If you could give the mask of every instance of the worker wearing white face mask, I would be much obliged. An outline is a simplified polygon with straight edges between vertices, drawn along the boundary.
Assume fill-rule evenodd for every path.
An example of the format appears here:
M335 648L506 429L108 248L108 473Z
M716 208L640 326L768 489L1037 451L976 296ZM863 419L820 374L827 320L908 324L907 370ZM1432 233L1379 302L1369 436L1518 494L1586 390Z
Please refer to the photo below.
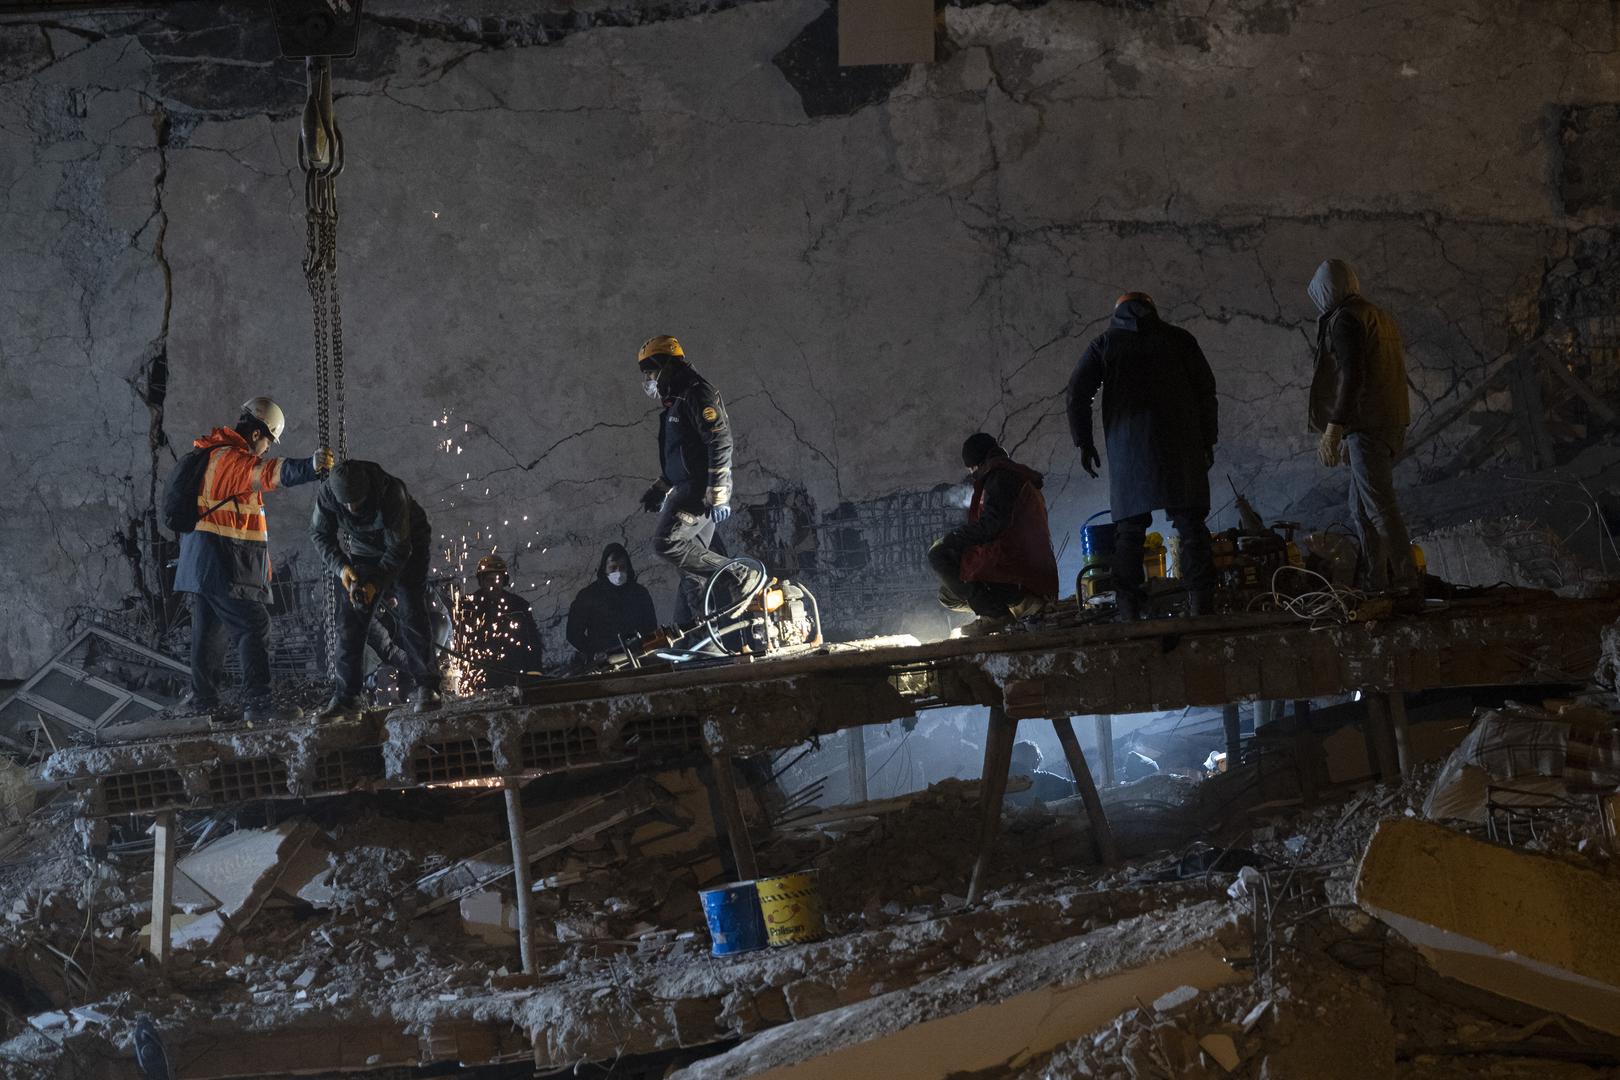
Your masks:
M566 628L567 641L578 651L573 668L580 671L595 665L604 654L620 650L622 641L633 642L657 629L657 618L653 601L647 589L638 583L628 552L622 544L610 543L604 548L594 581L579 592L569 609Z

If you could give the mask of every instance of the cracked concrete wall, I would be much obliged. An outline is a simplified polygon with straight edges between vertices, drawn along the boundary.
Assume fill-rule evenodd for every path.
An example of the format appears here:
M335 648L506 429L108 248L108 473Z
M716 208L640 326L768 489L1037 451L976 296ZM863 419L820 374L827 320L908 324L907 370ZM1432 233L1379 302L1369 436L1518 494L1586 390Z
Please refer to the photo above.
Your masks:
M1050 476L1054 524L1065 529L1105 503L1105 485L1078 470L1062 415L1062 385L1119 291L1143 287L1201 340L1221 384L1217 507L1228 472L1269 516L1337 489L1315 468L1302 418L1315 320L1303 287L1322 256L1345 256L1406 331L1418 423L1536 326L1547 269L1615 221L1613 201L1583 196L1573 214L1561 194L1563 116L1620 100L1614 7L1576 0L1348 5L1335 0L1239 0L946 6L938 64L841 77L810 28L827 11L821 0L545 8L509 1L468 20L463 4L371 4L359 58L337 65L338 110L350 157L339 184L350 447L407 478L458 561L498 545L543 619L559 617L608 539L628 542L668 615L670 579L652 566L637 496L654 473L654 411L640 394L632 352L651 333L674 332L732 405L743 504L801 485L822 510L960 479L960 438L987 427ZM59 643L66 605L119 606L129 595L156 469L248 395L271 392L289 411L288 448L307 453L316 437L308 303L299 270L305 230L294 142L302 72L276 57L268 22L202 4L164 11L0 24L0 597L0 676L24 675ZM309 503L309 489L271 497L274 546L299 544ZM839 78L869 79L840 98Z

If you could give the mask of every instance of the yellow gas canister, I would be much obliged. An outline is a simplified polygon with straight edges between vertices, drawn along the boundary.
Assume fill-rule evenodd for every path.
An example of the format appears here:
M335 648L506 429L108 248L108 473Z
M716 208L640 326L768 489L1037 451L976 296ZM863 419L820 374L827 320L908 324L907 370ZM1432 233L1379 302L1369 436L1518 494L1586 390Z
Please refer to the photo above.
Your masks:
M1411 551L1416 570L1420 578L1426 574L1426 556L1421 546L1415 542L1411 544Z
M770 945L784 945L819 940L825 933L821 899L813 871L757 879L756 886Z
M1144 572L1147 578L1165 578L1167 574L1167 549L1162 534L1154 532L1148 534L1145 541L1143 557Z

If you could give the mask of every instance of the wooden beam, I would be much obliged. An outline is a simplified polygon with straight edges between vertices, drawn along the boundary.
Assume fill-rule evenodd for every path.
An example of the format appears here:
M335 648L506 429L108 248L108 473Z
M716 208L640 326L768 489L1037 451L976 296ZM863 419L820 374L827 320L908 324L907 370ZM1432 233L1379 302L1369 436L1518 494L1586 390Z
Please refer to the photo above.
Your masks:
M1241 728L1239 703L1230 702L1222 706L1223 725L1227 757L1227 769L1231 770L1237 768L1241 755Z
M149 950L159 965L167 963L171 954L171 919L176 859L176 842L175 811L165 810L156 814L153 827L154 845L153 886Z
M717 799L722 810L722 821L716 823L728 836L739 880L752 880L759 876L756 857L743 815L730 757L725 755L716 755L711 758L715 778Z
M1392 695L1374 690L1364 690L1363 700L1367 708L1366 735L1381 782L1388 784L1398 783L1402 775L1400 756L1392 711Z
M1094 718L1095 735L1100 757L1100 773L1103 786L1108 787L1116 783L1113 739L1112 714L1097 714Z
M1522 357L1529 356L1540 350L1542 344L1539 340L1495 361L1487 369L1480 382L1445 410L1436 416L1417 434L1409 438L1397 461L1409 456L1419 447L1450 426L1467 412L1488 393L1494 382Z
M866 753L866 746L863 726L854 726L846 730L849 773L849 800L855 802L866 802L869 798Z
M967 905L975 905L982 896L985 876L998 832L1018 721L1010 717L1002 706L991 706L989 716L981 781L981 827L978 850L968 889Z
M1524 357L1512 367L1512 392L1517 427L1522 453L1531 467L1538 470L1549 467L1555 462L1552 442L1546 426L1545 407L1541 391L1535 356L1531 354Z
M1587 404L1596 415L1605 422L1612 425L1620 418L1612 408L1581 379L1573 373L1557 355L1548 350L1541 353L1540 357L1547 369Z
M1316 800L1316 773L1319 755L1319 747L1310 723L1311 702L1307 699L1294 701L1289 725L1293 755L1298 773L1302 802L1307 806L1313 805Z
M1120 855L1089 767L1074 731L1069 716L1052 717L1053 726L1085 807L1092 831L1095 851L1100 862L1107 866L1117 866L1120 861Z
M524 974L532 975L538 973L534 955L530 869L521 799L521 781L509 779L504 782L504 794L512 852L514 887L516 891L516 903L521 965Z

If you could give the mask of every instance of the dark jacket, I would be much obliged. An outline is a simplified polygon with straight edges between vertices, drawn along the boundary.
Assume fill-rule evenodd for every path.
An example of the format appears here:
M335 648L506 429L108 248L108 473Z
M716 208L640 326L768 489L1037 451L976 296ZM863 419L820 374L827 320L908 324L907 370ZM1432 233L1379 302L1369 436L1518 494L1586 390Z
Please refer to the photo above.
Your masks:
M665 394L658 435L662 479L672 487L684 484L697 489L718 486L730 487L733 446L732 434L724 403L718 391L683 361L672 366L661 392Z
M1308 290L1322 313L1318 320L1315 368L1309 396L1309 429L1321 432L1329 422L1339 424L1349 433L1366 433L1380 438L1396 454L1403 450L1410 414L1403 345L1397 322L1386 312L1360 295L1360 283L1349 266L1337 259L1323 261Z
M1004 456L991 458L984 473L977 479L969 510L969 522L947 535L946 545L963 548L959 571L962 580L1019 585L1026 593L1055 599L1058 593L1057 568L1052 548L1041 474Z
M425 579L431 545L431 530L426 514L410 495L403 481L388 474L376 462L350 462L366 468L372 495L358 513L351 513L332 495L329 484L322 483L311 518L310 535L329 572L337 577L344 565L351 565L363 579L385 587L410 569L408 577Z
M1208 472L1218 436L1218 408L1214 376L1194 336L1161 320L1151 304L1133 299L1117 306L1109 329L1092 341L1076 367L1067 387L1067 412L1075 447L1093 447L1092 402L1100 387L1112 517L1117 520L1161 509L1209 510Z
M579 592L570 607L566 625L566 638L583 658L590 660L620 647L620 638L635 640L657 629L657 618L653 600L648 590L638 582L627 551L622 545L613 542L604 548L595 580ZM607 580L606 566L609 556L618 555L626 565L626 581L617 587Z
M543 658L543 647L530 603L517 594L502 588L482 588L463 598L458 611L459 623L457 628L461 653L476 664L484 665L482 685L489 688L519 685L520 672L539 671Z
M312 460L255 457L245 438L232 428L217 428L193 441L194 448L209 450L209 458L198 493L198 521L194 531L182 534L174 591L270 603L271 566L263 493L298 485L317 479Z

